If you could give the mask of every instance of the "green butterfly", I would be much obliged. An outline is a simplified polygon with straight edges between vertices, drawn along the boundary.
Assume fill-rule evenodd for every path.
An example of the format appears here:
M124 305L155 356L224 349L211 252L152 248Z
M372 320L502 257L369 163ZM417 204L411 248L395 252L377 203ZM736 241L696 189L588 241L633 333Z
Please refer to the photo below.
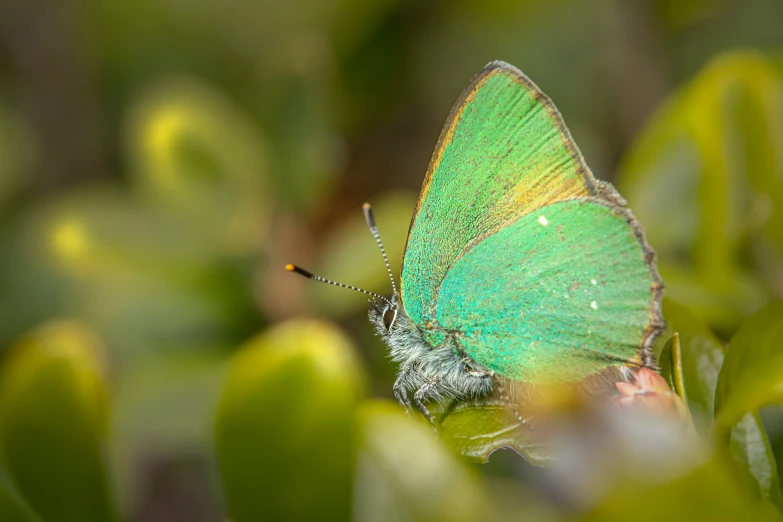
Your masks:
M492 62L473 78L452 109L432 157L410 225L403 262L400 293L387 298L354 288L377 297L368 315L401 367L394 388L395 397L407 409L414 405L433 424L426 402L483 397L518 383L541 386L583 382L602 378L609 382L628 379L632 368L656 367L651 345L664 326L661 310L663 286L656 268L655 253L646 241L643 230L613 186L594 178L553 103L517 68L502 62ZM368 205L364 207L369 226L384 252ZM333 283L290 264L287 268L317 280Z

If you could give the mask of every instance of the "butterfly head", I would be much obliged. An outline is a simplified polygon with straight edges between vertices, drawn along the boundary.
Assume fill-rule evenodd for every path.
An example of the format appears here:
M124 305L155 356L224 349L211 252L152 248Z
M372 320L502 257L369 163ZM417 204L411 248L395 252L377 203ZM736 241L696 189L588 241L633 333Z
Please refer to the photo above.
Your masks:
M391 329L395 322L397 317L398 311L397 306L388 306L384 312L382 317L384 326L387 330L391 330Z
M370 320L379 330L388 333L397 322L399 314L399 303L396 293L390 298L371 300Z

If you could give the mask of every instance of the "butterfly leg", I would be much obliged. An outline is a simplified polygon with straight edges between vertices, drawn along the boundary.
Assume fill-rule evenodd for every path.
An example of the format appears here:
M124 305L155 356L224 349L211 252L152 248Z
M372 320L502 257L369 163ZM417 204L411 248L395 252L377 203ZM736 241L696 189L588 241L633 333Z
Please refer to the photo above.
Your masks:
M405 409L406 414L410 415L410 410L411 404L405 387L405 383L410 375L410 370L405 368L399 375L394 383L393 390L394 395L399 404Z
M495 377L495 372L487 370L488 371L479 371L466 369L467 374L473 377L484 379L493 378Z
M518 421L528 429L533 430L534 428L528 419L524 417L520 414L516 404L516 402L506 390L504 386L498 383L497 389L499 393L500 399L504 402L515 417Z
M432 390L440 381L440 377L436 376L426 383L421 386L414 394L414 401L417 407L422 414L428 421L433 429L437 431L434 423L435 419L424 404L423 401L427 400L428 396Z
M491 392L495 382L495 372L491 370L476 369L476 363L466 357L462 359L462 363L465 375L470 378L465 381L465 390L468 395L476 396L486 394Z

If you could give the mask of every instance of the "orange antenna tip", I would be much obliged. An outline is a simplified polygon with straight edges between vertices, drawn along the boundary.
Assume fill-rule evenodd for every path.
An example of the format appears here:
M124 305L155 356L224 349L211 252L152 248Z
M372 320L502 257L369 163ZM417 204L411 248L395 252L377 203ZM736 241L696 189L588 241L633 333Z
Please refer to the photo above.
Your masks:
M313 279L319 279L319 277L304 269L295 265L291 264L287 264L285 268L288 271L292 272L297 273L305 277Z

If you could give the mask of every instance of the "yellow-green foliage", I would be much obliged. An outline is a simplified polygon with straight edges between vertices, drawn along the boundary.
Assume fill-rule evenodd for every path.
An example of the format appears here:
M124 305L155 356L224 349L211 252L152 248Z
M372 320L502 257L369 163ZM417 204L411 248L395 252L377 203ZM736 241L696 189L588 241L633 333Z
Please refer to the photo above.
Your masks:
M592 520L780 520L782 507L778 462L783 456L783 74L781 11L776 2L558 0L426 2L204 0L111 2L87 1L78 6L0 9L0 384L0 522L84 522L160 520L551 521ZM416 415L406 416L390 395L396 369L366 320L367 296L295 278L282 267L293 261L323 276L385 294L391 290L380 254L362 219L360 204L370 200L396 277L417 192L447 110L470 75L495 58L520 66L554 99L598 178L613 180L646 230L666 286L666 330L655 343L663 376L685 405L676 418L585 404L566 394L551 399L526 433L501 405L475 402L432 405L439 436Z

